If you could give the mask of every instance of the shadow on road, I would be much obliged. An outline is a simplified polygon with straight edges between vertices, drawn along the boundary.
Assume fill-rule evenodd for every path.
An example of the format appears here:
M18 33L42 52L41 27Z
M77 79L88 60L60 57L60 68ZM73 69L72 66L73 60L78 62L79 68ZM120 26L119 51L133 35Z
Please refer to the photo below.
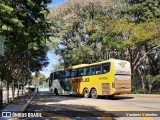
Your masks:
M116 120L119 116L120 118L122 113L121 113L114 111L105 111L101 109L94 106L77 105L66 103L67 104L62 103L62 101L69 100L77 100L81 98L83 99L83 97L75 95L70 96L68 95L63 95L57 96L47 91L41 91L37 97L32 101L28 107L25 112L38 112L42 114L43 118L37 118L39 119L34 118L34 120L46 120L44 119L52 120L53 118L55 119L59 119L59 117L66 119L72 119L81 120L83 117L83 120L98 120L104 118L107 120ZM132 99L132 97L127 97L117 96L112 100L130 99Z
M114 114L110 111L103 111L92 106L75 105L59 104L50 104L46 105L33 105L35 106L30 105L28 109L24 112L33 112L40 113L42 114L42 118L34 118L34 120L42 120L49 119L47 120L60 119L58 118L69 120L73 119L76 120L98 120L102 119L109 120L117 120L118 116L119 118L120 116L116 114ZM29 108L34 107L34 110L29 109Z
M129 99L133 99L135 97L123 96L115 96L112 98L107 98L107 97L104 99L115 100L120 100Z
M60 95L56 96L55 94L51 93L48 92L50 91L41 91L40 94L41 97L44 97L49 95L51 99L56 97L61 98L63 99L60 100L56 102L58 102L66 100L71 100L69 99L73 100L81 98L83 99L84 98L83 95ZM116 95L112 98L110 98L106 96L105 97L103 96L99 96L98 99L109 100L121 100L128 99L132 99L135 97L128 96L122 95L124 96L120 95ZM93 98L88 98L91 99Z
M40 102L43 101L44 103L44 97L45 99L46 97L45 102L59 102L67 100L75 100L81 98L81 96L76 96L64 95L60 95L56 96L55 94L51 93L50 93L47 91L40 91L39 94L36 99L36 102Z

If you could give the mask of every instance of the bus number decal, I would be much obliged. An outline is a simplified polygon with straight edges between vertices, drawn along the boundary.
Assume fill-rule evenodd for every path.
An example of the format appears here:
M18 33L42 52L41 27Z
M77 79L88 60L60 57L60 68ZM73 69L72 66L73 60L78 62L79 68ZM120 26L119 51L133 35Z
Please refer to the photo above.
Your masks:
M74 79L73 78L72 83L85 82L89 82L89 78L84 78L86 79Z
M100 77L99 80L107 80L109 78L105 77Z

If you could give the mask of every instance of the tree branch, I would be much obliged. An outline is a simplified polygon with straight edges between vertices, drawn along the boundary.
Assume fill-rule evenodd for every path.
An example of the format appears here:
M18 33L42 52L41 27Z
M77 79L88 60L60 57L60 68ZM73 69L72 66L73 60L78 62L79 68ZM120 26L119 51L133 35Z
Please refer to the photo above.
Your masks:
M151 49L146 53L143 55L144 56L140 58L136 65L135 65L133 70L136 70L137 67L148 54L152 52L152 50L156 49L160 47L160 45L157 46Z

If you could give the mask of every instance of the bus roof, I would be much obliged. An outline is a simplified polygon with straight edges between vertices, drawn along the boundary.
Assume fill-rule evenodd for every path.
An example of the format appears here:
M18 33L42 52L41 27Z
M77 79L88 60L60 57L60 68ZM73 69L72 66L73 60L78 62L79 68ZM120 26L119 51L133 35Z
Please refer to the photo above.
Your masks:
M87 66L90 64L79 64L81 65L75 65L71 67L73 68L77 68Z
M119 60L117 59L111 58L108 60L103 61L90 64L83 64L72 66L72 69L76 68L80 68L88 66L96 65L101 64L108 62L114 61L115 60Z

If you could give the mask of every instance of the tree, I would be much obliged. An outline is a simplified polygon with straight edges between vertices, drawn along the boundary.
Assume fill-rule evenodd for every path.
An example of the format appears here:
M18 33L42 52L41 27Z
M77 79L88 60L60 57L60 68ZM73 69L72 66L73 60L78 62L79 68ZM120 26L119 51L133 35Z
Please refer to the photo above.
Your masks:
M34 85L39 86L37 85L41 84L46 81L46 78L44 74L37 72L39 73L34 73L36 74L32 76L32 85Z
M156 85L160 80L160 75L155 76L149 75L146 76L146 77L148 84L149 89L149 93L153 92L152 91L152 87Z
M132 73L136 76L138 73L141 77L142 88L144 88L144 81L143 83L144 76L148 74L157 75L159 74L159 65L158 67L159 61L157 61L159 48L160 47L159 43L160 39L159 33L160 27L160 15L158 14L160 9L160 2L157 0L147 0L149 1L141 0L142 1L137 0L133 1L134 0L126 0L123 5L123 6L118 9L120 13L119 15L121 19L125 18L126 22L126 28L130 28L128 29L124 29L124 32L121 32L126 34L122 35L127 38L127 42L126 43L128 51L128 53L132 66Z
M101 51L101 46L103 41L103 37L106 33L103 34L104 28L103 23L104 23L100 18L106 19L110 19L112 12L111 12L118 3L117 1L105 0L92 0L94 1L88 0L83 1L79 0L75 1L71 0L69 0L64 4L62 4L50 10L51 12L50 17L49 17L53 22L52 27L53 25L53 29L54 37L59 37L59 41L57 45L56 51L57 52L55 53L60 55L65 67L66 68L72 64L73 65L83 63L89 63L99 61L106 59L107 58L102 58ZM104 47L105 51L104 50L103 53L107 50Z
M160 4L158 0L120 0L115 1L105 0L87 0L83 1L79 0L75 1L71 0L67 0L67 2L51 9L50 19L52 22L52 28L54 35L55 41L51 41L54 45L57 54L61 55L61 59L64 63L64 67L66 68L71 65L74 65L84 63L91 63L106 60L110 58L123 59L127 60L131 62L132 74L132 83L137 82L135 76L140 75L140 81L142 88L145 88L144 82L144 78L147 74L158 75L160 71L158 57L159 59L160 38L159 34L160 26L160 19L159 12ZM59 38L59 41L56 40ZM55 47L55 43L57 46Z
M64 70L64 63L62 62L60 62L58 63L54 65L53 64L52 72L57 71Z
M37 71L41 69L48 64L46 54L48 48L45 43L49 38L47 34L50 28L49 29L49 24L46 18L47 15L49 11L48 12L47 4L51 2L51 0L30 0L22 1L18 0L14 1L10 0L1 0L0 3L1 10L0 11L0 35L4 36L5 42L5 54L4 58L0 60L1 72L1 77L9 83L7 83L8 89L11 82L14 85L21 83L23 84L23 87L28 81L30 71Z

